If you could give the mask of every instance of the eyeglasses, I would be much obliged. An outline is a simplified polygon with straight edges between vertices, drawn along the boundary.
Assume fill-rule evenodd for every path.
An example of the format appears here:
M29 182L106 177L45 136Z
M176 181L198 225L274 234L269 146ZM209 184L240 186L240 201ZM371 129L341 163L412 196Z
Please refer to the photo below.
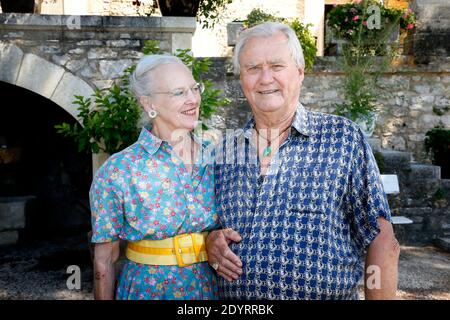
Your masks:
M189 91L192 91L193 94L200 94L204 92L205 88L203 83L197 83L192 86L193 87L187 88L181 88L175 89L171 91L161 92L153 92L150 94L167 94L174 98L177 98L186 97Z

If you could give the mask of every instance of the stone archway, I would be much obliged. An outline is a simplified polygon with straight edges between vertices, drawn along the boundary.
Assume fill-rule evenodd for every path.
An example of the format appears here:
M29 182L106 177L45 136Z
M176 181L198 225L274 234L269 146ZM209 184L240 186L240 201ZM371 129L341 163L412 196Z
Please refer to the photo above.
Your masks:
M43 98L37 101L51 100L53 107L60 107L66 115L66 119L73 118L76 122L78 113L77 106L72 103L75 95L90 96L95 91L87 83L61 67L54 64L32 53L24 53L22 49L14 45L0 43L0 82L8 84L18 88L24 89L38 95ZM28 217L25 225L25 216L30 212L29 207L30 201L35 203L37 198L41 202L43 197L15 195L6 193L2 193L0 205L1 230L0 235L0 244L9 244L18 242L18 231L28 226ZM9 163L7 169L17 173L19 165L11 165L18 167L13 170ZM20 170L23 170L28 167L21 161ZM21 101L16 101L15 107L21 108ZM33 110L34 117L41 112ZM13 113L20 114L20 111L16 110ZM14 188L8 192L14 193ZM24 96L28 95L24 91ZM44 114L49 111L45 110ZM27 117L26 113L23 117Z
M67 71L63 68L48 61L32 53L25 53L17 46L8 44L0 43L0 80L29 90L47 98L55 103L65 110L77 120L78 111L72 102L74 95L90 96L95 92L89 84Z
M24 53L18 46L2 43L0 43L0 81L12 84L27 89L51 100L71 115L79 122L77 106L72 103L75 95L87 96L91 96L94 92L93 88L86 82L65 69L42 58L32 53ZM93 175L103 162L107 159L108 155L101 153L92 155Z

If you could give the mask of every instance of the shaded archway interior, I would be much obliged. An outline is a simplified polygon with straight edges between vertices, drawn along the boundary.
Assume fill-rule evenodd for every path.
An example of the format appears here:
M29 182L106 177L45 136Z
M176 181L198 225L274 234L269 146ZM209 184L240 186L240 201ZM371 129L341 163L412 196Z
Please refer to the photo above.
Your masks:
M73 141L58 134L54 126L63 122L75 123L75 119L63 109L48 99L30 91L4 82L0 82L0 94L2 98L0 104L0 148L4 157L0 159L0 198L6 198L22 196L31 196L35 200L27 202L25 228L21 230L19 241L23 240L49 238L53 235L61 236L68 232L89 230L90 220L88 193L92 176L92 162L91 154L77 152L77 146Z

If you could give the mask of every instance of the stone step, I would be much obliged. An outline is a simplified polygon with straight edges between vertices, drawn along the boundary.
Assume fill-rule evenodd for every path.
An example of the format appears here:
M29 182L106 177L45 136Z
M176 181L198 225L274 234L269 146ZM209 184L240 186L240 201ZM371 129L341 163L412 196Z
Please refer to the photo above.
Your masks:
M410 179L414 180L418 180L439 179L441 178L441 168L438 166L433 165L425 164L412 163L411 166Z
M379 151L383 159L384 166L386 169L385 174L397 174L401 171L409 170L411 165L411 153L407 152L396 151L390 150L385 150L383 149Z
M440 237L442 238L437 238L435 241L435 245L444 250L448 252L450 252L450 237L445 237L447 238Z
M1 231L0 234L0 246L4 246L14 244L18 243L19 235L18 231Z
M371 148L374 152L376 151L380 151L381 149L381 139L375 138L368 138L367 140Z

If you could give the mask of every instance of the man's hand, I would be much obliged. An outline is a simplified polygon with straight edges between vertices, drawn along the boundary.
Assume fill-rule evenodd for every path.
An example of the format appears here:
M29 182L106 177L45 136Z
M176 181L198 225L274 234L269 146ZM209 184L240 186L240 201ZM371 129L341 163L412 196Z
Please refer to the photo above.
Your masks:
M218 274L227 280L230 281L238 279L242 272L242 261L230 250L229 245L232 242L240 242L242 239L238 233L232 229L225 229L212 231L208 236L206 240L206 248L210 265L216 264L218 263L216 270Z
M380 288L370 288L368 281L368 276L367 271L365 277L365 292L366 300L388 300L395 299L398 282L398 263L400 251L400 246L394 235L393 228L390 222L387 221L383 218L378 218L378 223L380 228L380 232L376 238L372 242L369 246L366 258L366 271L370 266L375 266L377 270L379 270L380 283Z

